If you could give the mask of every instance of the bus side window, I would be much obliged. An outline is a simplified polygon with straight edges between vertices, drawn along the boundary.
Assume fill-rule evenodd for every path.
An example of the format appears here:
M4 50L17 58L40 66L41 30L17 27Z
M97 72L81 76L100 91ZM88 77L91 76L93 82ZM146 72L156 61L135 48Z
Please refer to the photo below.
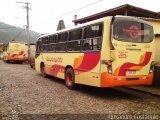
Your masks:
M82 41L82 50L85 51L93 50L94 51L102 49L101 48L101 42L102 42L100 37L95 37L97 38L90 39L86 39Z
M80 41L70 41L72 42L68 42L68 51L80 51L81 50L81 46Z
M66 51L66 42L62 42L64 43L58 43L56 44L56 48L55 48L57 52L61 51L65 52L63 51Z
M61 32L58 36L58 41L56 42L62 42L67 41L68 33L66 32L62 33Z
M57 46L53 43L51 44L49 44L49 51L51 52L55 52L55 47Z
M82 32L82 28L77 28L79 29L76 29L69 31L69 38L67 46L67 51L80 51L81 50L81 46Z
M48 44L49 38L48 37L44 37L43 39L42 37L42 44Z
M53 36L49 36L48 44L49 43L53 43Z
M84 39L82 44L82 48L84 51L88 50L86 51L91 50L100 50L101 48L102 38L103 24L101 23L97 23L99 24L95 24L85 27L84 30L84 35L83 37Z
M101 50L101 47L102 41L101 37L99 37L91 39L93 40L93 50Z
M83 51L87 51L92 50L92 39L86 39L88 40L83 40L82 43L82 49Z
M76 40L80 40L82 37L82 29L80 28L81 29L76 29L69 32L69 41Z
M43 43L42 48L43 46L43 51L47 52L49 49L49 45L45 44L45 46Z
M49 43L56 43L57 39L57 35L51 35L53 36L49 36Z
M36 45L36 57L39 55L42 50L42 46L41 42L42 44L41 40L38 40L37 44Z
M102 25L103 27L102 23L98 23L100 24L96 24L88 26L84 29L84 39L88 38L101 37L102 35Z

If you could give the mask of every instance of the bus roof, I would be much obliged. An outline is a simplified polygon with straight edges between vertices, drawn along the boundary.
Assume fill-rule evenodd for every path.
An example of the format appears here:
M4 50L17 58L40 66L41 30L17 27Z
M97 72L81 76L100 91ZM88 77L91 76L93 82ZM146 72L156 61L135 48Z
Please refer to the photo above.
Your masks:
M53 33L48 33L40 36L38 39L42 37L48 36L51 35L60 33L71 30L78 28L79 28L92 24L100 22L103 22L105 19L110 18L112 17L106 17L104 18L98 19L93 21L82 24L75 26L74 26L70 28L60 30Z
M101 22L103 22L107 19L112 19L114 17L122 19L121 18L123 19L124 18L128 19L132 21L136 21L141 22L146 24L151 25L150 23L144 20L140 19L136 17L130 16L125 16L117 15L115 16L109 16L105 17L95 20L82 24L76 25L78 26L73 26L73 27L61 30L57 31L53 33L48 33L40 36L38 39L41 38L52 35L60 33L67 31L74 30L74 29L83 27L89 25Z

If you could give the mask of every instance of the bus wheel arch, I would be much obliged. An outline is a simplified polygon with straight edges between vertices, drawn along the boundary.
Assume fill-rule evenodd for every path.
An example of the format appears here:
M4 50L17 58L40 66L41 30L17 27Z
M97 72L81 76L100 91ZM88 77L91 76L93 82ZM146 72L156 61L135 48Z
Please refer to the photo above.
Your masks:
M72 90L76 88L75 77L74 68L73 70L72 66L66 66L65 71L65 79L66 87Z
M42 76L45 77L47 76L45 69L45 65L44 62L41 62L40 64L40 68Z

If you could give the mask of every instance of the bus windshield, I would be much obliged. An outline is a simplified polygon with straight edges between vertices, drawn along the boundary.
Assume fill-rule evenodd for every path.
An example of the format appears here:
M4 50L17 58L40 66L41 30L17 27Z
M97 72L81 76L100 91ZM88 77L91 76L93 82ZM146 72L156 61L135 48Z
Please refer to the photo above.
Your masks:
M144 23L141 23L136 21L120 20L115 20L113 23L113 38L117 40L125 42L142 43L148 43L152 41L153 39L154 33L153 35L153 30L152 26L148 25Z

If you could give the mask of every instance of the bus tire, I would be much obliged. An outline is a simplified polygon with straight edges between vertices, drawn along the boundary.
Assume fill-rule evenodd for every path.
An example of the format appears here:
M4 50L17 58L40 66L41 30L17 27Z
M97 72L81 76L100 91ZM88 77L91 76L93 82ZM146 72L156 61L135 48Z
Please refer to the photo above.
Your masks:
M72 68L68 68L65 73L65 79L66 87L72 90L76 88L75 80L75 76L74 71Z
M33 66L31 62L30 64L30 68L33 68Z
M41 66L41 73L43 77L47 77L47 75L45 69L45 65L43 63Z
M10 63L10 61L8 60L5 61L6 63Z

